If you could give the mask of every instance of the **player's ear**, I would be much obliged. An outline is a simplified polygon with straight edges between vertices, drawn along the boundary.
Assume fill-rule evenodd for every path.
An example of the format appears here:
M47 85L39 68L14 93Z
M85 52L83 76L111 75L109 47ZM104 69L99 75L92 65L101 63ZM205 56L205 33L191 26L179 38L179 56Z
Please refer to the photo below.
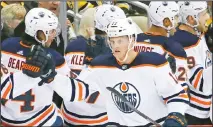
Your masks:
M164 26L167 27L171 26L172 28L172 24L169 18L165 18L163 21Z

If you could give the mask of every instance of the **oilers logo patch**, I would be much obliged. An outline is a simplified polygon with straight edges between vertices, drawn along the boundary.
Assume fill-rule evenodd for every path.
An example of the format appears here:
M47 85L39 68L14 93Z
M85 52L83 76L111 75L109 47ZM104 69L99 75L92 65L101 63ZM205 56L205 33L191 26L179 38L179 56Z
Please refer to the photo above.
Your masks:
M206 68L207 68L212 65L212 53L208 50L207 49L206 54L205 67Z
M115 89L121 94L137 109L140 104L140 95L137 89L131 84L127 82L123 82L116 84L113 88ZM111 94L112 98L114 102L118 109L124 113L132 113L133 111L132 109L127 106L125 102L122 101L119 97L112 93Z

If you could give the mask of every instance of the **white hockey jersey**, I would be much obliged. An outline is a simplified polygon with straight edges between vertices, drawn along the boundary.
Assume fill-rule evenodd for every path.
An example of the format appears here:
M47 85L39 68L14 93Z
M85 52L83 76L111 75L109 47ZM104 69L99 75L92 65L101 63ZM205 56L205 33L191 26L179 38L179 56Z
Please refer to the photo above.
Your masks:
M212 104L212 66L209 66L209 67L205 69L200 65L196 65L196 66L192 68L188 75L189 75L189 80L192 86L190 86L190 90L191 89L196 92L197 97L192 94L191 98L192 102L191 103L195 105L197 105L200 107L204 107L199 109L203 109L198 112L194 112L194 115L199 116L202 118L205 116L206 118L210 117L212 121L212 112L210 111ZM202 97L201 99L200 97L198 101L197 96L203 96ZM208 110L203 110L206 109Z
M189 102L187 94L181 85L177 84L177 81L175 77L172 73L168 63L164 57L156 53L147 53L143 52L138 54L136 58L129 64L119 65L116 60L112 54L108 54L99 56L92 61L91 65L86 72L80 74L79 79L83 78L85 82L92 86L96 85L99 86L101 94L103 94L104 98L103 102L106 101L106 105L108 118L108 121L122 125L129 126L135 126L152 125L148 121L140 116L131 109L118 97L106 89L106 87L111 87L117 90L131 102L133 106L151 118L159 123L164 121L169 112L179 112L184 114Z
M6 102L3 107L2 105L1 108L1 117L3 122L9 125L14 126L26 126L30 125L34 126L45 125L52 125L57 115L60 116L60 114L58 111L57 107L53 104L52 100L53 94L53 90L46 86L43 86L38 88L38 87L34 88L19 96L18 96L12 100L5 100ZM5 40L2 44L2 51L1 49L2 57L2 63L7 67L8 71L13 73L21 71L22 67L22 64L26 61L26 57L30 50L30 46L24 45L21 41L21 39L17 37L12 37L14 38L9 38ZM64 59L60 54L53 50L48 48L47 51L51 53L56 64L56 71L61 74L70 76L69 75L69 69ZM8 89L5 93L5 97L8 93L8 91L11 87L11 85L6 88ZM25 84L25 80L18 79L22 81L20 82ZM18 89L24 89L21 85Z
M50 126L54 123L57 116L62 117L59 110L52 101L52 95L48 93L53 93L53 90L57 92L63 99L65 101L73 101L71 102L86 100L89 95L89 93L93 93L97 90L90 86L91 90L89 91L88 85L83 82L71 79L69 77L57 74L54 79L50 84L45 84L41 86L38 86L38 82L42 80L39 78L33 78L29 77L21 72L16 72L9 75L5 78L1 84L1 97L2 101L1 102L3 106L1 106L1 115L2 121L4 125L15 126ZM15 101L23 102L20 108L17 103L11 103Z
M204 34L200 35L200 37L198 37L188 32L183 30L177 29L177 30L173 37L171 38L173 39L180 43L184 48L187 54L187 61L189 70L187 71L193 71L188 73L193 73L194 77L191 77L188 79L190 83L192 79L197 79L193 81L193 84L190 84L190 97L191 95L190 102L190 106L186 113L199 118L207 118L209 117L208 114L210 110L210 106L211 104L209 100L211 99L211 96L207 96L201 92L197 91L196 89L202 90L204 79L200 79L202 72L198 70L196 71L190 70L197 65L201 65L203 68L207 68L212 65L212 54L207 47L205 39Z
M175 58L176 66L176 72L175 74L178 80L185 90L189 87L188 86L186 83L187 80L185 70L187 70L187 62L186 57L187 59L186 53L181 45L175 41L167 37L160 35L159 35L156 33L147 33L149 32L145 33L138 34L137 41L136 46L135 44L134 50L138 52L155 52L159 54L164 55L167 59L169 54L170 55Z
M79 125L103 125L107 123L108 121L107 113L106 112L105 103L103 103L103 99L102 95L99 95L96 99L95 103L87 103L86 101L76 102L63 102L63 105L61 109L63 116L64 116L65 124L70 126ZM66 49L65 53L65 59L67 63L71 70L71 74L70 74L72 78L76 78L76 76L80 74L83 68L85 68L85 67L83 63L86 49L86 45L87 41L84 37L78 35L77 39L76 39L69 43Z

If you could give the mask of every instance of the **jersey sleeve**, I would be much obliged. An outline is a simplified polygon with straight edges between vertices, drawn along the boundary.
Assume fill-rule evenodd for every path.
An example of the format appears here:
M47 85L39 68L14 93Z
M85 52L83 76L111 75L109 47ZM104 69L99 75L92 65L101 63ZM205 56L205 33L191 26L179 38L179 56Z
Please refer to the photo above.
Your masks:
M16 72L12 74L8 74L1 83L1 98L4 99L13 99L18 96L37 86L38 86L38 82L42 80L39 78L33 78L29 77L21 72Z
M198 91L203 92L207 94L212 91L212 66L209 67L205 69L200 65L197 65L191 69L188 74L189 78L189 80L191 87L192 87Z
M155 80L156 88L158 92L158 94L162 97L164 101L167 106L168 110L168 113L174 112L178 112L182 114L184 114L188 106L189 99L187 94L183 88L178 82L174 75L172 73L170 69L169 64L167 64L163 66L158 68L157 69L154 79Z
M59 74L57 74L52 82L48 84L45 85L47 85L53 89L54 91L58 93L58 95L62 97L64 101L68 101L73 102L87 100L90 94L91 94L97 91L92 85L88 85L88 83L80 79L73 79L63 75Z
M58 73L63 75L71 77L70 76L70 70L66 62L64 60L64 63L58 66L56 66L56 72L58 72Z

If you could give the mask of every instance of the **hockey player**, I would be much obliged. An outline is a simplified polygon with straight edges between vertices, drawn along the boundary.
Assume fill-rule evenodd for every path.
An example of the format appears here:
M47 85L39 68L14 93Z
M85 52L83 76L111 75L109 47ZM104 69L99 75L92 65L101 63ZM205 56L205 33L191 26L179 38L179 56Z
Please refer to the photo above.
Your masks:
M136 52L155 52L165 56L169 63L173 73L175 73L176 76L179 82L181 82L181 85L184 86L185 90L187 90L186 78L186 74L182 71L186 69L187 65L186 57L186 53L183 48L180 44L168 38L172 33L173 29L175 29L177 22L176 20L179 12L179 8L178 4L174 1L163 2L161 1L151 1L149 7L148 13L150 18L151 26L146 33L139 34L137 39L137 43L134 48Z
M189 71L193 71L191 69L197 65L201 65L204 69L211 65L212 63L212 54L209 50L207 46L203 32L205 31L205 25L206 21L210 18L208 13L207 10L207 5L206 1L188 1L184 2L182 1L178 3L180 7L180 24L177 28L177 30L174 35L170 38L174 40L175 40L181 44L184 48L187 54L187 60ZM196 124L201 125L210 123L209 116L210 107L211 103L209 103L211 97L201 93L196 89L198 89L202 90L203 85L203 78L200 82L199 79L200 75L201 77L201 71L195 71L195 78L198 78L197 79L193 86L193 84L189 85L190 87L190 107L186 112L186 117L188 121L188 123L193 125ZM183 72L187 72L186 70Z
M8 126L62 126L63 124L62 117L59 110L52 101L52 95L54 90L66 101L80 101L88 97L89 93L88 85L84 83L77 81L70 80L69 77L58 74L55 70L55 63L50 54L44 50L41 46L37 45L33 45L29 53L26 58L26 63L24 63L22 69L23 73L21 72L16 72L7 76L4 79L1 84L1 101L2 105L1 107L2 113L1 111L1 116L3 123L3 125ZM25 113L25 114L17 112L14 115L10 108L12 105L8 105L8 101L17 101L17 100L21 101L26 101L26 104L20 108L22 111L30 108L34 111ZM28 94L33 90L37 91L30 96ZM43 85L44 83L52 83L50 85ZM14 108L19 111L19 107L12 107ZM51 82L55 79L53 83ZM43 92L43 94L40 93Z
M40 8L32 8L27 14L25 18L25 22L26 26L25 32L22 38L10 38L6 40L2 43L1 51L2 55L1 62L5 65L9 72L16 72L21 71L26 60L26 57L29 52L32 45L40 45L44 46L46 51L52 55L56 65L56 71L61 74L69 76L69 69L63 57L57 52L47 47L51 44L53 39L56 35L56 30L58 26L58 18L50 11L46 9ZM10 125L16 126L18 125L23 126L27 126L52 125L52 121L54 121L59 114L55 104L52 103L53 90L47 87L42 87L38 89L37 88L27 91L22 95L12 100L8 100L4 105L6 106L1 106L1 115L2 121ZM62 123L62 117L59 118L60 123ZM47 122L50 118L51 122ZM33 103L37 101L39 103Z
M100 55L107 52L111 51L106 45L106 32L105 34L106 27L111 21L117 18L127 18L123 11L119 7L112 5L107 5L105 4L98 7L92 11L87 10L83 16L81 20L80 26L81 26L79 31L80 35L76 39L69 43L66 49L66 53L65 58L71 70L71 72L74 76L79 75L81 71L85 66L84 64L89 65L90 61L94 57L93 54ZM85 125L100 126L106 124L108 119L105 107L105 101L104 103L102 95L99 95L95 103L91 104L83 101L79 102L63 102L62 114L64 115L65 122L67 125L74 126L80 125L87 126ZM88 45L90 43L96 46ZM90 11L90 15L88 14Z
M106 90L106 87L111 87L115 89L125 96L134 106L136 108L150 117L160 123L165 120L163 126L186 126L186 122L184 116L185 111L188 106L188 97L182 86L178 85L175 77L170 70L169 64L164 57L156 53L136 53L133 49L137 36L134 24L130 19L116 19L108 25L107 34L109 37L109 44L112 50L112 53L96 57L92 62L87 71L83 71L78 78L80 79L82 78L86 83L91 84L97 84L100 88L101 94L103 94L106 100L107 111L109 122L113 122L118 124L120 126L137 126L152 125L150 123L135 113L121 100L117 96L110 92ZM153 114L154 111L157 114ZM164 102L161 100L162 98Z

